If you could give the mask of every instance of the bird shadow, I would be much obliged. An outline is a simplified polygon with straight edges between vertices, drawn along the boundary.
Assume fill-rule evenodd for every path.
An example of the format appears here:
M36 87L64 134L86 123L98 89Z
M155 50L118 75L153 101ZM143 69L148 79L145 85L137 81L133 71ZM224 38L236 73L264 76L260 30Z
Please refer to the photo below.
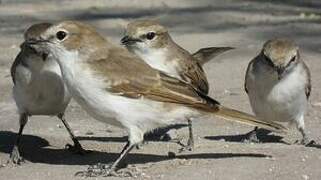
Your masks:
M22 138L20 149L21 154L25 160L35 163L41 163L59 165L91 165L99 163L107 164L112 162L118 158L119 153L111 152L105 152L94 150L92 152L85 155L79 155L71 154L71 152L64 148L58 149L50 145L48 141L40 137L35 136L31 135L24 135ZM268 155L256 153L199 153L195 154L184 154L175 156L176 159L213 159L236 158L264 158L269 157ZM172 159L174 159L166 154L162 155L139 153L135 152L129 154L125 160L133 164L141 164L165 161ZM17 134L12 132L6 131L0 131L0 152L9 154L12 150L13 144ZM118 139L103 139L108 141L113 140L120 141L125 139L125 137L121 137Z
M172 139L168 133L171 130L175 129L175 130L183 128L189 126L186 124L172 124L174 125L169 125L165 127L159 128L156 129L150 132L145 133L144 136L144 141L154 141L158 142L160 141L167 142L171 140ZM128 136L118 137L103 137L85 136L80 136L76 138L79 140L90 140L106 142L125 142L128 140Z
M258 137L260 142L263 143L277 143L288 144L287 142L283 141L283 138L284 137L273 134L271 134L271 131L263 129L258 129L257 132L257 137ZM223 140L229 142L246 142L246 141L249 136L250 131L249 133L244 134L234 135L212 136L206 136L203 138L210 140L220 141Z

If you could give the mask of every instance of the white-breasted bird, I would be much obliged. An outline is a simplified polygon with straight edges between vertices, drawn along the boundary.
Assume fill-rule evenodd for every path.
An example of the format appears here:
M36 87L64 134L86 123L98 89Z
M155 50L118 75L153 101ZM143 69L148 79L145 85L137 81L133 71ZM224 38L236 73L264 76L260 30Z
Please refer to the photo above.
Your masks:
M109 165L101 165L89 168L84 174L88 176L104 175L108 176L117 174L117 170L120 164L131 150L135 146L143 141L145 133L158 128L181 122L187 118L198 117L204 115L216 115L226 119L251 125L258 126L277 131L285 131L284 127L276 123L262 121L248 114L225 107L218 102L199 91L190 84L167 75L151 67L138 57L125 49L114 45L97 33L93 27L76 21L63 21L47 28L44 32L39 34L37 40L28 42L28 46L38 51L48 53L53 55L61 68L63 77L73 97L91 116L105 123L123 128L128 132L128 141L116 161Z
M127 25L125 36L121 40L122 44L125 45L128 50L136 54L152 67L167 74L168 75L189 83L204 94L208 94L209 90L209 85L204 71L202 65L210 59L224 52L234 48L228 47L213 47L200 49L193 55L173 41L166 27L162 26L159 22L152 20L136 20ZM192 129L192 123L190 119L187 119L189 128L189 138L186 145L180 150L192 150L194 143Z
M28 116L39 115L57 116L62 121L74 143L74 146L67 144L69 148L77 153L84 153L85 151L81 146L79 142L74 135L64 117L64 113L67 106L71 99L71 96L67 88L62 79L60 67L51 54L39 53L26 45L26 41L36 40L38 34L47 29L52 24L48 23L40 23L32 26L25 31L24 36L25 42L21 44L21 50L15 59L11 67L11 74L14 85L13 88L13 96L17 106L19 115L20 115L19 122L20 127L18 135L10 156L10 161L18 165L22 160L19 150L19 146L23 130L28 120Z
M294 123L302 135L301 143L306 145L309 141L305 132L304 116L307 109L309 96L311 91L311 77L310 72L307 66L301 58L299 52L299 47L291 40L278 38L267 41L263 46L262 50L249 64L246 72L245 81L245 91L247 92L250 102L252 108L257 117L268 122L286 122L292 124ZM252 140L257 140L256 132L257 128L249 134Z

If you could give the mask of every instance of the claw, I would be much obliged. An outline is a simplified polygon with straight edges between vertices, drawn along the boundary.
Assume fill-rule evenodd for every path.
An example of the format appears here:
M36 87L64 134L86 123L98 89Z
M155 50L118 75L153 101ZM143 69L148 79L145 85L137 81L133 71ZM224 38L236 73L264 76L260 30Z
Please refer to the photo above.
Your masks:
M98 163L98 164L88 167L87 171L81 171L76 173L75 176L86 177L96 177L100 176L105 177L112 177L110 176L117 177L134 177L136 176L135 173L129 170L122 169L117 171L116 170L115 168L112 168L112 166Z
M309 140L306 138L302 138L301 140L297 140L293 143L299 145L303 145L307 147L309 147L317 144L316 143L314 140Z
M19 150L17 146L14 146L14 147L10 155L10 158L7 163L12 163L18 165L20 165L23 161L24 163L24 160L22 156L20 155Z

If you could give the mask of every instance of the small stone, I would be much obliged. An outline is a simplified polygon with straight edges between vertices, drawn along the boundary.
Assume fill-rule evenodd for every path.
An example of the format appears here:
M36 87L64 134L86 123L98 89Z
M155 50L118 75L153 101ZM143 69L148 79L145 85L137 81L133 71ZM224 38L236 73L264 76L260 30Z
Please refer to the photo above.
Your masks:
M309 176L304 174L305 175L302 175L303 180L308 180L309 178Z
M59 124L57 124L58 129L59 128L61 128L63 127Z

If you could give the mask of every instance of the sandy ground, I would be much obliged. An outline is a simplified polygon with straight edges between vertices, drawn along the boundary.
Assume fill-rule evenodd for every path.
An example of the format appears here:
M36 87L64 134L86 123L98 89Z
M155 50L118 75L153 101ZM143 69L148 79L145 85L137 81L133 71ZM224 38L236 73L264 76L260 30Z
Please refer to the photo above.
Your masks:
M220 56L206 65L205 69L208 75L211 87L210 95L224 104L251 113L248 99L243 89L244 74L248 62L259 52L262 45L267 39L275 37L285 37L292 38L300 45L302 56L310 68L312 75L312 94L306 119L306 128L309 136L320 144L321 114L321 66L319 57L321 50L321 18L320 13L321 3L317 0L303 1L287 0L274 2L255 0L248 1L232 0L165 0L161 1L137 0L112 0L108 1L98 0L63 0L59 1L25 0L2 0L0 6L0 161L3 165L7 160L18 129L18 117L15 104L11 95L12 84L9 69L18 51L24 29L34 23L45 21L53 22L68 19L74 19L87 22L98 28L101 33L111 38L118 45L126 24L133 19L142 18L156 18L169 28L173 38L182 46L192 52L201 47L212 46L232 46L238 48ZM129 168L138 172L138 179L236 179L240 180L255 179L280 179L284 180L303 179L321 179L321 150L317 147L305 147L297 145L287 145L301 137L294 128L286 135L275 134L269 136L262 144L245 144L239 142L241 135L253 128L217 119L202 118L194 122L196 146L193 152L178 153L178 145L167 142L150 142L141 149L132 151L128 157ZM78 171L85 170L90 164L112 162L117 156L124 144L127 135L124 131L99 122L88 116L75 102L67 108L67 119L84 147L94 152L85 156L74 155L64 149L65 144L71 142L61 122L56 117L32 117L26 126L21 149L26 162L19 166L8 166L0 168L0 179L49 179L81 179L73 175ZM187 129L182 129L177 132L181 138L187 135ZM176 157L169 157L168 152L176 153Z

